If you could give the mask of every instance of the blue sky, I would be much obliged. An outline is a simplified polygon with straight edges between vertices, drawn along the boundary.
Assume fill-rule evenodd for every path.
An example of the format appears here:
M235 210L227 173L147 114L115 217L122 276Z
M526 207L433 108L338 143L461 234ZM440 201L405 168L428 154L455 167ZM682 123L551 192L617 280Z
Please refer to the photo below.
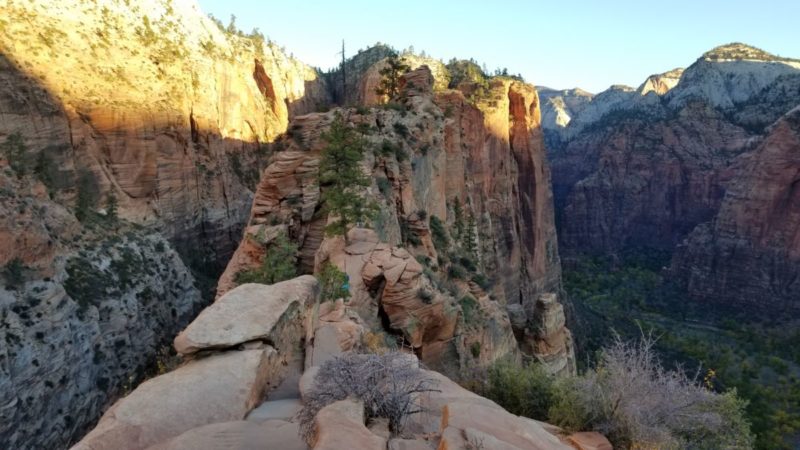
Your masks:
M508 0L462 1L410 0L388 2L359 0L319 1L198 0L204 12L213 14L227 24L231 14L235 14L237 26L247 31L255 27L304 62L324 68L335 66L343 38L350 55L379 41L401 49L411 46L439 59L473 58L493 69L506 66L511 73L520 73L531 83L557 88L580 87L597 93L613 84L639 85L648 75L689 65L704 52L718 45L735 41L744 42L782 56L800 58L800 0L696 0L636 1L632 0L580 1L561 0L539 1Z

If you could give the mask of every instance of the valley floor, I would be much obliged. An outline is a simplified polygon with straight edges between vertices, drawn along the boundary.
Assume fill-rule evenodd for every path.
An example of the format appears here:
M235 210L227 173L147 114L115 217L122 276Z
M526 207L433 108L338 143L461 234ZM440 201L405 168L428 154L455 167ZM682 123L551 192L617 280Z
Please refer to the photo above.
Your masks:
M584 256L564 263L564 281L567 292L574 305L582 332L578 337L579 352L584 356L579 365L591 364L598 350L617 333L626 338L636 338L642 333L652 332L658 339L658 348L668 365L681 365L690 373L697 372L700 380L719 392L735 388L741 397L748 401L747 414L757 438L756 449L788 449L800 447L800 326L796 323L758 323L718 315L714 318L690 304L663 277L662 268L668 265L669 256L656 252L630 251L614 262L610 258Z

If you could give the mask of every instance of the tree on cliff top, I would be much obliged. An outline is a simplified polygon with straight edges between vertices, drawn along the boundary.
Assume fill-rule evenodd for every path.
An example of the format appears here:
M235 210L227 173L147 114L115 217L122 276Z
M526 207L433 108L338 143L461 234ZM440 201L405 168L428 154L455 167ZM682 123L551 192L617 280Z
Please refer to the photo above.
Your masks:
M387 59L387 65L379 71L382 78L379 85L375 91L378 95L385 95L391 100L398 96L400 87L400 77L410 70L410 66L406 64L404 58L398 57L397 53L392 53Z
M336 113L329 129L322 137L327 144L322 153L320 163L320 182L324 187L322 197L326 211L335 217L335 221L330 223L326 228L326 233L330 235L345 235L350 225L366 221L374 216L377 208L375 204L364 199L359 191L363 188L370 185L370 181L361 168L361 163L366 146L364 139L352 128L348 126L340 113Z

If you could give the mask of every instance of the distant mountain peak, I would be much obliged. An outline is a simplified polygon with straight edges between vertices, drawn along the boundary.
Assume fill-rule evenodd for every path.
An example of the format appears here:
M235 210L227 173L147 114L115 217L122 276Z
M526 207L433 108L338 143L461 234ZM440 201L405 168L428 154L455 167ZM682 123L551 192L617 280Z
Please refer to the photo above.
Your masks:
M719 46L703 54L702 59L710 61L750 60L761 61L800 62L799 60L781 57L767 52L761 49L743 43L735 42Z

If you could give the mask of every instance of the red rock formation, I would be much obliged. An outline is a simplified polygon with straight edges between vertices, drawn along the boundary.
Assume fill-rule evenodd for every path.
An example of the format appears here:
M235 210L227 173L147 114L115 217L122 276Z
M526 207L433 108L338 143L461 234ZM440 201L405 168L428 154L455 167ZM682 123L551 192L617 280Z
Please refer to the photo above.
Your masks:
M800 108L796 108L773 125L764 139L751 154L737 162L735 169L737 175L731 182L719 211L710 222L699 226L679 248L673 263L675 274L683 283L691 297L711 309L745 312L749 316L786 317L796 316L800 310Z
M0 9L12 22L0 29L0 137L16 132L23 136L32 162L40 152L46 152L59 169L55 192L60 200L71 203L76 175L82 169L93 175L101 199L110 191L118 197L121 217L142 224L158 226L165 234L188 249L198 251L197 241L203 242L201 257L224 262L236 245L250 204L250 193L258 177L258 164L267 143L286 130L290 114L306 112L327 101L327 91L311 69L291 59L275 48L222 32L189 0L165 6L161 1L105 5L69 3L55 5L42 1L8 4ZM35 38L37 33L58 34L58 54ZM144 19L152 29L152 37L143 30ZM101 38L113 28L114 40Z
M543 149L537 95L531 86L511 80L494 80L488 99L474 106L459 91L431 92L432 73L424 66L404 76L403 112L390 108L373 108L366 112L340 110L350 122L362 128L372 149L366 156L364 166L375 182L364 194L382 207L373 232L361 231L350 236L349 241L324 239L322 231L327 219L320 211L320 188L316 180L319 153L326 143L320 137L336 112L298 117L279 143L282 148L261 176L244 239L219 282L218 295L233 287L237 272L260 264L266 241L275 227L285 227L300 246L300 267L309 272L328 259L350 274L352 301L366 321L380 326L378 314L386 314L390 328L400 332L426 363L468 364L471 345L481 345L487 352L472 351L473 357L487 363L500 355L517 352L504 306L515 305L528 315L520 323L519 336L535 326L534 304L539 293L560 293L560 269L553 222L549 175ZM445 268L458 262L474 246L476 270L495 283L482 287L468 279L455 281L449 289L435 284L438 279L447 279ZM493 325L473 327L472 335L455 340L460 296L467 293L476 299L478 319ZM437 248L429 224L435 215L450 236L447 248ZM431 300L419 295L420 290L430 291ZM411 232L417 241L402 241ZM561 354L571 359L570 346ZM570 367L564 360L555 366Z
M554 188L561 227L559 238L566 253L615 251L628 246L644 246L671 249L695 226L709 219L719 207L730 172L727 165L746 149L750 134L740 127L733 125L719 113L701 104L693 104L684 109L673 118L654 119L632 117L599 125L570 142L564 150L553 154Z

